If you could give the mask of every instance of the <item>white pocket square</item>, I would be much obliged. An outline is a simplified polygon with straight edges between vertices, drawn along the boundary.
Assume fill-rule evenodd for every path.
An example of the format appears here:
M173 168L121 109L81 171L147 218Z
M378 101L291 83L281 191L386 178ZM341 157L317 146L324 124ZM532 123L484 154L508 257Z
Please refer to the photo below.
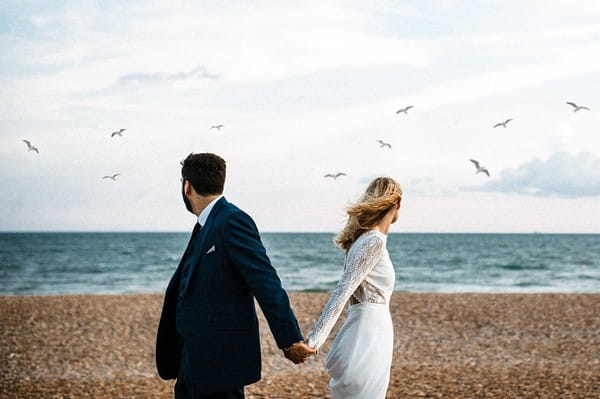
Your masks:
M214 244L206 253L207 254L211 253L216 251Z

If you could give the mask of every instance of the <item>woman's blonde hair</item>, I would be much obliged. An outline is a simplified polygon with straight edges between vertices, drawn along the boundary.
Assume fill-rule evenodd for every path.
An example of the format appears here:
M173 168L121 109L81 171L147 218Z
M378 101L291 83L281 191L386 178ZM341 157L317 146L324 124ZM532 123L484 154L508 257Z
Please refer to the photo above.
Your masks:
M372 181L359 201L351 206L347 209L348 219L346 224L342 231L338 234L334 241L336 245L345 250L348 250L360 235L376 226L390 209L399 204L402 198L402 189L399 183L388 177L378 177Z

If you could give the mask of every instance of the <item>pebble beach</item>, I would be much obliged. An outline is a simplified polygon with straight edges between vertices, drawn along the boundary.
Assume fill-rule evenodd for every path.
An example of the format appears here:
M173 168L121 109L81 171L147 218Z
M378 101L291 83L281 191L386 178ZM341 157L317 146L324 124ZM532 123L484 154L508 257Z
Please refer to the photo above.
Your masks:
M429 294L395 293L392 299L391 310L395 328L395 350L387 398L600 398L600 294ZM155 335L163 297L159 294L124 295L0 296L0 398L173 398L173 381L163 381L157 375L154 362ZM246 398L329 398L324 360L331 343L345 316L345 311L320 355L301 365L295 365L286 360L276 346L263 316L259 313L262 341L263 365L262 381L246 388ZM318 317L329 296L325 293L291 293L290 298L301 327L306 334Z

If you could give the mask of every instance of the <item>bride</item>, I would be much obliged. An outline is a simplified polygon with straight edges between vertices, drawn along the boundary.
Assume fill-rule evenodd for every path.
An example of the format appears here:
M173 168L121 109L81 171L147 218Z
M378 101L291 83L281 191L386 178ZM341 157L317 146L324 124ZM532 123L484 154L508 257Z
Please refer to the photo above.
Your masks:
M326 367L330 376L329 386L333 399L364 398L374 399L385 398L390 376L393 350L393 328L389 308L389 304L395 280L395 273L386 248L387 235L390 225L397 220L402 196L401 186L391 178L379 177L370 183L360 201L349 208L346 226L336 238L335 243L346 251L346 255L343 274L317 322L308 337L308 346L318 349L323 345L346 304L350 300L347 319L335 339L326 359Z

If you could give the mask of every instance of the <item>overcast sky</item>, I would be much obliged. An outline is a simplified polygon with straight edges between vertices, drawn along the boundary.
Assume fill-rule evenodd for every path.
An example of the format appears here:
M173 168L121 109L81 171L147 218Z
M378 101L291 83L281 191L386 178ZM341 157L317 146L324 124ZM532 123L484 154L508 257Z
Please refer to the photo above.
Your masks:
M195 218L184 210L180 192L180 161L191 152L215 152L228 160L227 198L250 213L262 231L337 231L344 224L344 208L358 197L372 178L383 174L397 179L405 190L400 220L392 227L392 232L600 232L600 1L560 1L346 1L282 2L220 1L186 2L58 1L46 2L1 0L0 19L0 231L189 231ZM478 159L492 175L476 174L470 158ZM349 174L333 182L322 175L340 171ZM31 140L40 153L28 152L23 139ZM567 100L590 108L575 113ZM122 137L109 137L118 128L127 128ZM378 139L391 143L392 149L378 147ZM406 116L395 111L413 104ZM512 117L506 128L492 126ZM121 173L115 182L101 176ZM209 127L223 123L221 131Z

